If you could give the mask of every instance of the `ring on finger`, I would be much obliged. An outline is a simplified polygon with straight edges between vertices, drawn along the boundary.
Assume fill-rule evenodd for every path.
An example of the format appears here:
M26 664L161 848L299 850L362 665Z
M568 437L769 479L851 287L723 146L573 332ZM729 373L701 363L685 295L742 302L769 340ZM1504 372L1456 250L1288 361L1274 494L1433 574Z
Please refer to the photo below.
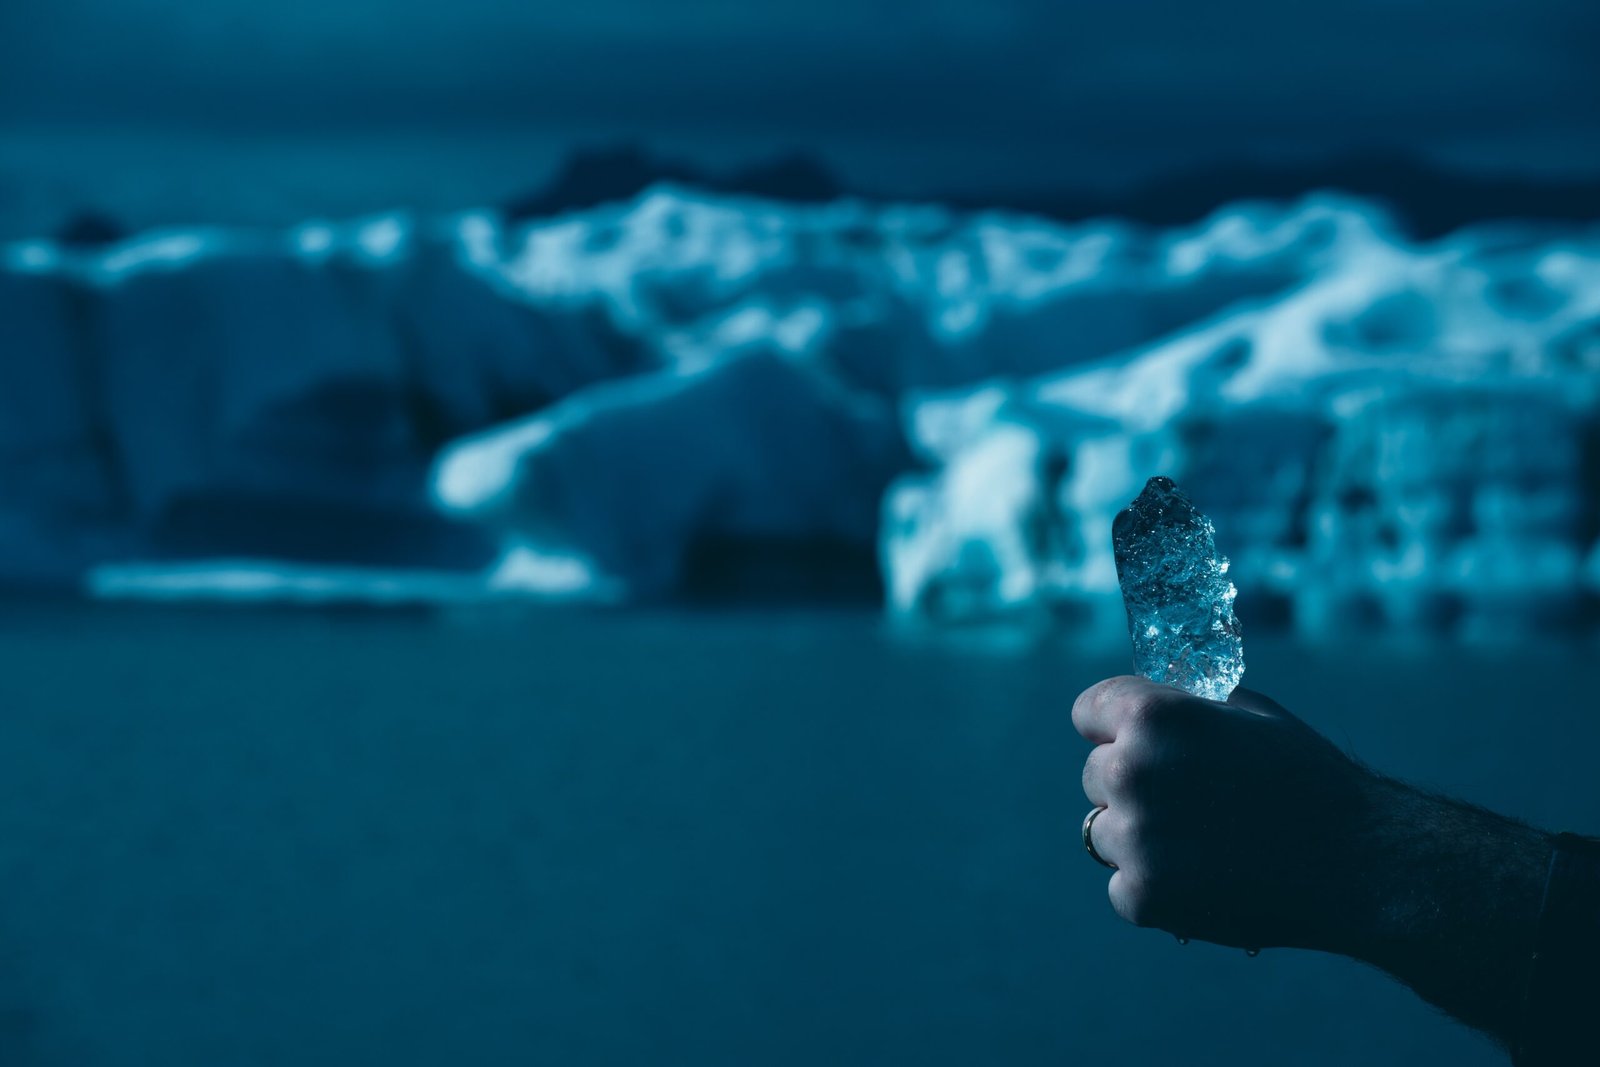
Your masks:
M1096 851L1093 841L1092 828L1095 819L1108 808L1104 806L1097 806L1086 815L1082 827L1082 839L1084 847L1090 857L1105 867L1114 870L1118 869L1117 865L1107 860Z

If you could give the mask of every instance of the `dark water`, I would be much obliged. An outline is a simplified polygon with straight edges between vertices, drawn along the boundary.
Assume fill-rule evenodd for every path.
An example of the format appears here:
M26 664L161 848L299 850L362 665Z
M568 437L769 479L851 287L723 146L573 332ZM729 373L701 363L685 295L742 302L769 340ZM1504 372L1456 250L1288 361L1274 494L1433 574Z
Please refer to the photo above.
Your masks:
M1257 959L1123 926L1104 903L1104 876L1077 847L1082 752L1066 711L1081 686L1126 667L1124 649L1057 644L1013 653L893 639L871 615L513 614L447 618L17 606L0 613L0 1065L507 1064L1369 1064L1501 1062L1489 1046L1433 1014L1378 974L1338 959L1270 950ZM1251 681L1384 768L1550 824L1600 830L1600 795L1590 778L1600 725L1585 679L1593 649L1319 651L1254 639Z

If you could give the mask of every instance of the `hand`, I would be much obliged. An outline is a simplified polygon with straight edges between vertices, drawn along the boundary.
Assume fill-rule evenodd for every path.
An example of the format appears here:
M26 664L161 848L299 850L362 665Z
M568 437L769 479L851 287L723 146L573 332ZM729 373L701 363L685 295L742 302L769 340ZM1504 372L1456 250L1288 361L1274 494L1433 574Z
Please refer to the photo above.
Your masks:
M1092 824L1095 851L1119 868L1109 879L1112 908L1128 922L1237 947L1296 946L1350 952L1353 934L1372 925L1356 836L1371 821L1382 782L1293 715L1262 695L1239 689L1227 703L1212 702L1138 677L1115 677L1087 689L1075 702L1071 716L1080 734L1097 745L1086 761L1082 782L1090 803L1107 808Z
M1109 895L1117 913L1136 924L1237 947L1293 946L1342 953L1381 967L1447 1012L1504 1043L1511 1042L1520 1013L1521 995L1550 855L1549 835L1514 819L1420 790L1365 769L1276 703L1254 692L1237 690L1226 704L1207 700L1139 678L1118 676L1087 689L1073 705L1073 725L1096 746L1086 762L1082 781L1090 803L1107 808L1092 823L1095 851L1119 868L1110 878Z

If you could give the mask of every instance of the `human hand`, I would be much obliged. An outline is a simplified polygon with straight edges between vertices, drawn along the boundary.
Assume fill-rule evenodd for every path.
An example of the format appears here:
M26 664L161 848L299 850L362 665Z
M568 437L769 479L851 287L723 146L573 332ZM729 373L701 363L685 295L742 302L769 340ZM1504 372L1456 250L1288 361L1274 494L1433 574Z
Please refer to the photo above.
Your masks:
M1073 725L1096 746L1084 764L1084 790L1100 811L1091 828L1095 852L1118 868L1109 881L1111 904L1124 919L1189 937L1245 948L1288 946L1339 952L1382 968L1452 1015L1509 1046L1521 1015L1522 991L1550 855L1550 835L1517 820L1425 791L1365 769L1274 701L1242 689L1222 704L1135 677L1116 677L1090 687L1073 704Z
M1082 780L1089 802L1104 809L1091 826L1095 852L1117 867L1108 890L1115 912L1136 925L1158 927L1176 935L1241 947L1293 946L1350 952L1356 932L1371 928L1359 837L1371 820L1383 782L1289 712L1260 694L1238 689L1226 704L1207 700L1141 678L1125 676L1103 681L1079 695L1071 712L1076 729L1096 746L1086 761Z

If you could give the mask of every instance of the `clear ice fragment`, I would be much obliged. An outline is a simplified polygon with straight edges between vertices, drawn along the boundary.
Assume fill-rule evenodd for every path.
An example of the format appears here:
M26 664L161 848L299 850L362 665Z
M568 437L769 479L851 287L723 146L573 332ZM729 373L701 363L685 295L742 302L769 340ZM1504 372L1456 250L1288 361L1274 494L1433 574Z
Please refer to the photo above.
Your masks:
M1216 551L1214 525L1168 477L1152 477L1138 497L1116 516L1113 526L1113 549L1133 646L1135 670L1144 677L1213 700L1226 700L1242 678L1244 665L1241 630L1233 609L1237 591L1227 576L1229 562Z

